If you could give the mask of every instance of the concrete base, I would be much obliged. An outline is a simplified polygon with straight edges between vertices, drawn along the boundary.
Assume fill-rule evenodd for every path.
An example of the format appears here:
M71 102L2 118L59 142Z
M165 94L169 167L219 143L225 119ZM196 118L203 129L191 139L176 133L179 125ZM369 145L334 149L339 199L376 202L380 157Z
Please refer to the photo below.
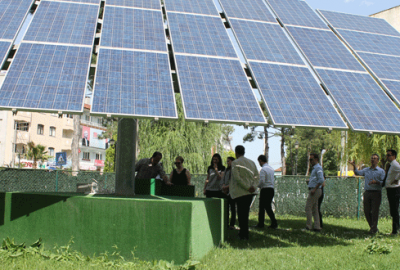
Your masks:
M199 259L215 246L224 240L225 236L224 215L224 201L220 199L211 199L166 197L138 195L134 197L117 197L109 195L85 195L50 193L0 193L0 240L7 237L14 238L16 242L32 243L41 237L48 250L55 245L66 245L72 236L74 241L72 248L88 255L115 251L111 246L116 245L123 256L128 260L132 258L132 251L137 258L144 260L160 260L173 261L180 264L189 259Z

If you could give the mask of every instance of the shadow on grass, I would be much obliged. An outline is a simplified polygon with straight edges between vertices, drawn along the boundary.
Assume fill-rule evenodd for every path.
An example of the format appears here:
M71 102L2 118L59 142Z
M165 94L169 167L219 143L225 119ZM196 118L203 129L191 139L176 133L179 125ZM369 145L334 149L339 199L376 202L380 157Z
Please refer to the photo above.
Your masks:
M250 228L250 241L238 240L237 237L238 231L228 231L227 236L227 243L232 247L242 249L255 248L267 248L282 247L280 248L299 246L303 247L316 246L324 247L333 246L349 246L348 239L362 239L371 236L367 234L367 230L329 224L329 222L324 224L324 229L320 232L306 231L304 230L306 223L305 218L298 218L294 217L290 219L278 219L279 225L279 229L268 229L268 220L264 229L258 229ZM257 218L251 217L249 223L249 227L257 224Z

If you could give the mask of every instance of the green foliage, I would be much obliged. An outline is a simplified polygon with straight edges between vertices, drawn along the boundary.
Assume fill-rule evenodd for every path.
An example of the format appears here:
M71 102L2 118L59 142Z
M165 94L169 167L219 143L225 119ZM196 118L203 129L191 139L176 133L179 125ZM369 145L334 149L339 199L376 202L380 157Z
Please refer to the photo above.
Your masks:
M34 142L31 141L27 143L28 146L27 157L33 159L33 168L36 168L37 162L39 160L45 161L46 160L50 157L46 155L47 153L47 151L45 151L45 146L39 144L37 145L36 146Z
M191 173L205 173L212 157L212 152L222 153L223 149L221 141L225 130L223 125L219 124L209 124L206 126L199 122L185 122L180 94L176 94L176 97L179 119L171 121L165 120L154 121L152 120L139 120L139 159L151 157L156 150L163 154L162 164L167 174L172 170L174 161L177 156L182 156L184 159L184 167L188 169Z
M365 249L365 253L366 252L369 254L390 254L392 251L392 247L389 246L385 244L381 244L376 241L376 239L372 239L370 244L367 245Z

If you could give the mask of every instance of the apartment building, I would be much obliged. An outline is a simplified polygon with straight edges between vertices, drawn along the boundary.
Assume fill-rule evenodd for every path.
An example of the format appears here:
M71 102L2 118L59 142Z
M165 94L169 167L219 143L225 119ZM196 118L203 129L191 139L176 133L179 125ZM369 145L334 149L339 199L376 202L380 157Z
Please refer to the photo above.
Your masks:
M389 22L392 26L400 32L400 5L395 7L370 15L371 17L382 18Z

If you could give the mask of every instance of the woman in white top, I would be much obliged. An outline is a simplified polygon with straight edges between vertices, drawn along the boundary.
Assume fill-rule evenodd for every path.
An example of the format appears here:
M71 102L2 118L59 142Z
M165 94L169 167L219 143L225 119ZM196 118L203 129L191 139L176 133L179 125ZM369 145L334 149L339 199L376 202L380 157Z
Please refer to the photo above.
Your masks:
M216 153L217 154L214 154L211 161L211 165L208 167L207 172L207 179L206 179L203 193L208 198L217 197L215 198L220 198L224 197L224 196L221 189L222 185L221 184L221 180L223 179L225 168L222 163L222 160L220 155Z

